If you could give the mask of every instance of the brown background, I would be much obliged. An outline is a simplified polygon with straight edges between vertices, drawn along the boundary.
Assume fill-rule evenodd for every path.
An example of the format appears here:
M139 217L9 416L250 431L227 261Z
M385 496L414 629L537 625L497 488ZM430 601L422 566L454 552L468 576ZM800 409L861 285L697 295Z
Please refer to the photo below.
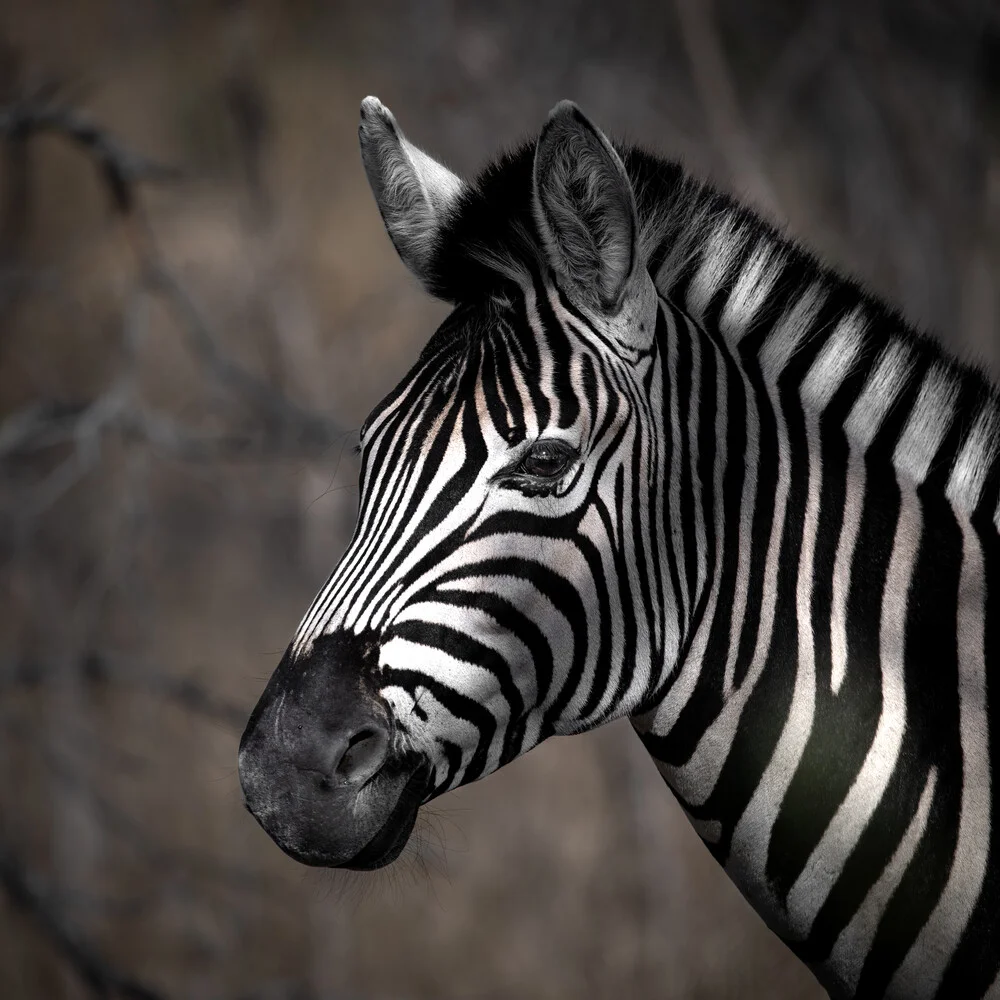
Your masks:
M407 368L445 309L424 297L393 254L361 173L355 133L359 99L374 92L392 108L411 138L460 172L471 173L496 147L537 129L556 100L571 96L603 127L664 151L753 201L836 264L858 274L965 355L1000 365L996 280L1000 246L1000 22L994 2L744 0L411 2L196 2L192 0L4 0L0 5L0 625L0 997L156 996L182 998L818 997L816 984L756 919L699 845L626 726L548 744L489 779L427 808L413 846L392 870L365 879L305 870L284 857L242 810L234 761L239 728L309 601L349 537L357 499L351 431ZM114 209L102 155L132 193L131 214ZM181 171L161 181L106 141ZM100 136L77 128L76 113L101 127Z

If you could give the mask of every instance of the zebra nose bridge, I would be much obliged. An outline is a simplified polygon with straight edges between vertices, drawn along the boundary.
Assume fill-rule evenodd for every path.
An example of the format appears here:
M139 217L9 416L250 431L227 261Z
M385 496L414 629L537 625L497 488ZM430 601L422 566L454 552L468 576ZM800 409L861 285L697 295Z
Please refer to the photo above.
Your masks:
M377 582L379 561L373 562L365 544L354 539L314 601L309 613L303 621L303 626L308 625L310 643L308 653L312 651L313 643L331 637L367 631L370 627L366 619L372 603L372 589Z
M342 595L328 615L328 635L351 633L372 636L385 629L386 625L400 605L400 599L409 589L405 575L406 561L396 562L390 557L368 566L365 577L353 581L353 585ZM386 575L385 571L390 565L394 571Z

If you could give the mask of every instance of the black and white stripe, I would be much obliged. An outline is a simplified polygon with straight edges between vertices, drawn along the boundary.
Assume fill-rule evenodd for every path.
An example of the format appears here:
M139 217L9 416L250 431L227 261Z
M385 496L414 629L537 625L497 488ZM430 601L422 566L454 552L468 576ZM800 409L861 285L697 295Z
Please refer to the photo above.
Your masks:
M361 506L354 540L299 627L292 649L303 658L319 637L345 629L378 637L383 690L404 741L432 762L433 795L485 775L553 733L577 732L627 714L704 840L748 898L837 995L995 996L1000 962L1000 797L995 786L1000 648L1000 401L981 375L950 362L876 298L831 272L736 203L685 178L674 164L608 142L571 106L558 106L537 144L502 157L470 185L448 175L420 220L395 220L414 199L379 197L390 233L405 232L404 259L431 290L457 305L405 380L373 413L364 428ZM434 183L384 108L365 102L370 119L369 175L388 162L396 185ZM577 457L551 482L522 472L537 441L565 441Z

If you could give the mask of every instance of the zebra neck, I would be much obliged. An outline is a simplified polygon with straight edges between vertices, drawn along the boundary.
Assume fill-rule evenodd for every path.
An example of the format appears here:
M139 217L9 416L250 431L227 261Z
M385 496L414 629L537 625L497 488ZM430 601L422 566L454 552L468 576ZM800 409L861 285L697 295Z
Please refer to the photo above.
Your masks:
M990 773L988 679L1000 669L1000 404L982 374L953 363L878 302L763 229L734 214L722 217L681 269L661 267L664 317L665 449L670 456L666 532L673 539L684 640L676 663L666 663L662 684L633 723L700 834L772 928L827 961L838 982L866 986L863 960L887 908L896 907L922 936L897 975L899 995L915 995L908 982L937 982L984 883L1000 884L985 847L997 790ZM870 859L876 855L894 858L885 875ZM948 945L938 953L923 943L936 935Z
M720 210L716 194L704 195L706 208L689 211L691 232L668 227L676 243L654 260L665 320L661 351L664 370L665 510L667 557L673 578L680 639L676 661L668 657L636 723L659 761L686 759L736 697L736 719L767 662L779 611L796 618L809 607L815 559L840 560L840 577L850 577L863 501L890 529L898 516L899 492L919 491L946 520L954 516L978 526L994 545L1000 526L1000 402L982 374L954 363L887 308L852 283L825 269L741 207ZM836 692L846 667L846 595L841 578L833 583L832 683ZM800 580L802 593L779 587L779 569L791 559L790 578ZM714 764L708 767L707 787L718 777ZM720 762L728 748L725 735L718 746Z

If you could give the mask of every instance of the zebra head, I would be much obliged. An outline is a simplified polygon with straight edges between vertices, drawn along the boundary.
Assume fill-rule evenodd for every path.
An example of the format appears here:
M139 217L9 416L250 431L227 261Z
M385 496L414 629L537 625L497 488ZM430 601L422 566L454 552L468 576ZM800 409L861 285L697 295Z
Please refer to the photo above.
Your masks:
M361 435L360 509L354 538L305 617L249 720L240 748L240 778L249 810L284 850L305 863L365 869L387 864L402 851L422 801L487 774L554 734L578 732L637 709L657 683L664 658L676 657L670 583L662 577L660 480L667 446L655 415L662 411L657 296L645 259L636 194L623 161L607 138L568 101L555 107L536 142L500 159L468 184L407 141L390 112L373 97L362 104L360 134L363 162L385 224L400 257L429 291L455 305L406 378L369 416Z

